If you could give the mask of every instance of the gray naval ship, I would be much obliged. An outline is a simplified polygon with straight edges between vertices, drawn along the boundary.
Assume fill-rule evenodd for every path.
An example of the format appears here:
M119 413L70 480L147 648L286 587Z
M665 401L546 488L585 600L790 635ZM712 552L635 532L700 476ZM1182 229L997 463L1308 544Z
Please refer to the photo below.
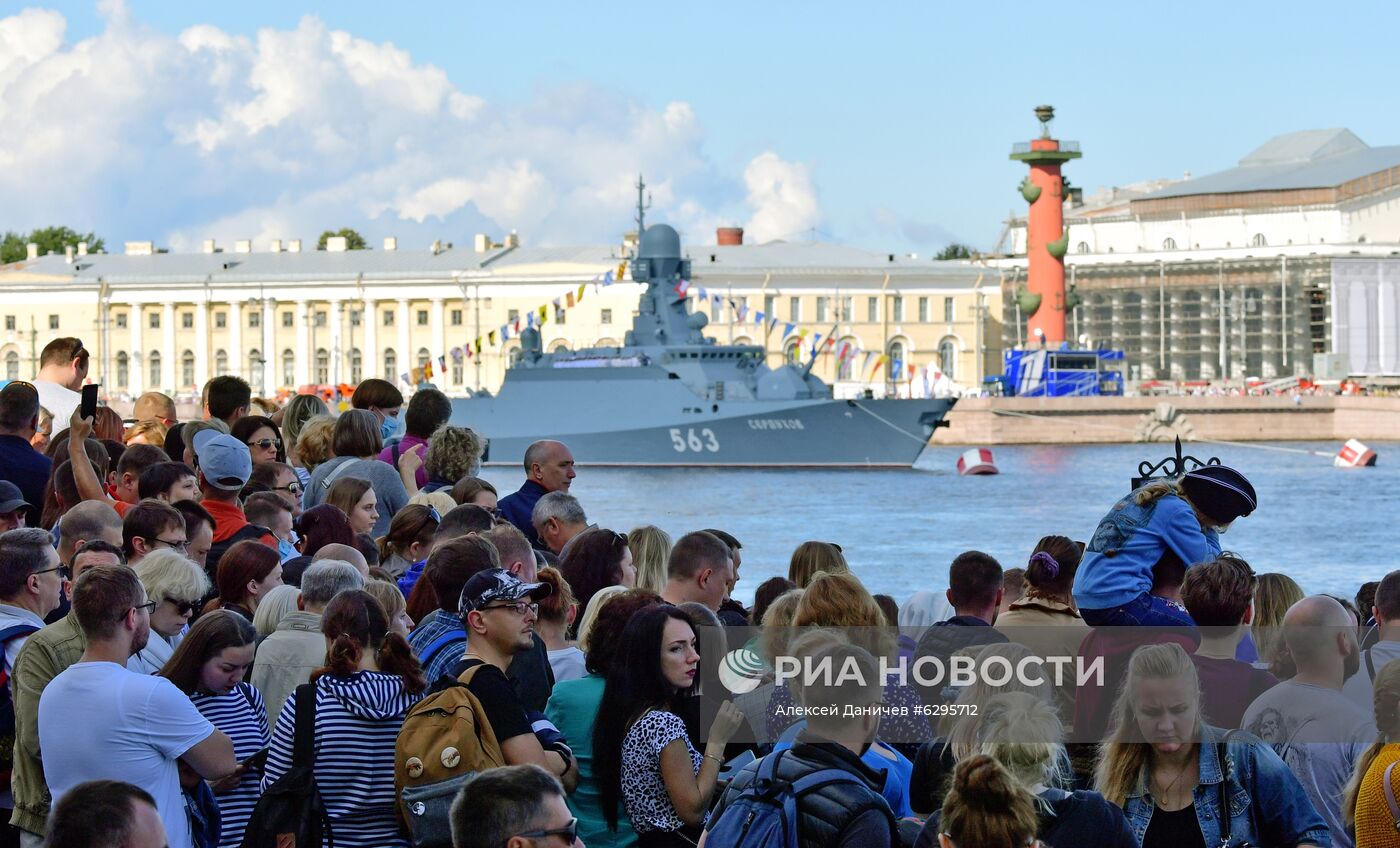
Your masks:
M678 233L661 223L644 228L631 266L633 279L647 286L623 346L544 353L537 329L521 331L519 352L496 396L483 392L453 402L452 424L469 426L489 439L489 464L517 464L531 442L546 438L564 441L580 464L623 466L807 467L911 467L952 406L953 399L834 399L831 387L810 373L813 365L769 367L761 346L721 345L703 335L708 317L690 311L688 299L676 289L681 280L690 279L690 262L683 257Z

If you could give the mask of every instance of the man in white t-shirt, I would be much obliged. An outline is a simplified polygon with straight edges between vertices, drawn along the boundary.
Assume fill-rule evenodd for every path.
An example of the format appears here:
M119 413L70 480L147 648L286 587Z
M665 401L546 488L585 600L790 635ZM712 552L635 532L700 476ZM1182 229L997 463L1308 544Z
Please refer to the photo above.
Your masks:
M39 370L33 383L39 395L41 406L49 411L56 422L68 423L81 401L80 390L88 375L90 355L80 339L69 337L61 337L53 340L44 347L40 355Z
M135 573L127 566L97 566L83 571L73 590L73 610L87 642L81 659L54 678L44 690L39 702L38 725L44 772L52 798L60 798L75 785L95 779L119 780L144 788L154 798L172 848L192 848L192 839L180 786L178 760L182 760L204 779L217 780L233 773L237 766L231 741L198 713L189 698L165 678L135 674L124 667L129 658L144 647L150 633L149 614L153 607Z
M1341 693L1343 681L1358 669L1359 654L1354 617L1330 596L1312 596L1295 603L1287 612L1283 621L1283 637L1297 669L1296 675L1264 692L1247 707L1241 726L1273 745L1302 785L1310 801L1327 822L1336 848L1352 848L1354 842L1345 825L1341 796L1360 756L1378 736L1372 717Z

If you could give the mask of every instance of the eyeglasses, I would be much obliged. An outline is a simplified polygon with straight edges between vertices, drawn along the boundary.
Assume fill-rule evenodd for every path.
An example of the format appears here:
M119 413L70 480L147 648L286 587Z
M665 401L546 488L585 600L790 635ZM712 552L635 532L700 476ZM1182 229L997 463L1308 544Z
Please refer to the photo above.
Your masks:
M133 609L138 610L145 610L149 614L153 612L160 602L156 601L148 601L150 602L134 606Z
M179 616L191 615L199 605L197 601L186 601L167 598L166 600L171 604Z
M154 537L152 541L166 546L171 549L181 552L186 552L188 547L188 540L169 540L158 537Z
M69 567L65 565L62 565L51 568L39 570L31 572L36 575L54 572L58 572L61 578L65 580L69 579L70 571Z
M282 443L281 439L266 438L246 443L250 447L258 447L264 450L272 448L281 449Z
M299 495L305 490L301 483L297 481L294 481L285 486L272 487L272 491L287 491L294 495Z
M511 610L523 618L527 613L538 616L539 604L525 601L518 601L513 603L487 606L481 607L479 611L497 610Z
M578 822L577 818L572 818L565 827L552 829L528 831L516 834L517 837L532 839L541 839L555 836L559 837L569 845L573 845L577 839Z

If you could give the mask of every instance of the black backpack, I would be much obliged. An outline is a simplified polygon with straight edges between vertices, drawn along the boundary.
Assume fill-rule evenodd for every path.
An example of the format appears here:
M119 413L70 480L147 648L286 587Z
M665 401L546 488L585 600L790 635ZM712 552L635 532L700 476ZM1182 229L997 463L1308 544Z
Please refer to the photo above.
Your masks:
M229 538L212 544L206 556L206 569L212 582L216 576L217 564L227 550L240 541L251 540L259 540L272 533L268 528L258 525L249 523L233 533Z
M296 711L292 767L264 791L252 813L240 848L320 848L321 844L334 848L334 841L329 820L314 777L314 733L316 693L314 683L298 685L294 693Z

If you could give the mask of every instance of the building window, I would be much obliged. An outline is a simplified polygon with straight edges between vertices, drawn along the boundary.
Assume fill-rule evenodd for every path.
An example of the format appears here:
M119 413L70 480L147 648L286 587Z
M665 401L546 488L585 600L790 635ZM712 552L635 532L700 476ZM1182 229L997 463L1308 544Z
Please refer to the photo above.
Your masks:
M829 298L821 296L816 298L816 320L819 322L824 322L828 319L829 303Z
M941 372L951 381L956 379L956 341L951 338L946 338L939 343L939 360Z
M904 302L902 296L895 295L892 299L891 308L892 320L896 322L902 322L904 319Z
M897 382L901 380L904 370L905 347L901 341L894 341L889 344L887 351L886 375L888 379Z
M930 320L930 298L921 296L918 300L918 321L922 323L928 323Z
M148 327L151 329L160 329L161 325L161 316L159 312L153 312L149 314L148 321Z
M5 357L6 377L10 381L19 380L19 355L13 350L6 353Z
M118 387L124 388L128 386L129 378L130 359L128 354L123 351L117 354L116 361L116 380Z
M512 324L519 320L520 314L518 309L508 309L508 322Z
M776 318L775 312L776 308L776 296L772 295L765 295L764 300L764 313L765 319L769 319Z
M943 305L944 316L943 320L947 323L952 323L955 319L955 306L953 297L945 297Z
M878 323L878 297L869 297L867 300L867 323Z
M229 362L227 352L221 349L216 352L215 359L215 376L223 376L227 374Z
M610 325L612 322L612 311L610 308L600 310L600 323L604 325Z
M1076 253L1083 254L1091 253L1089 243L1082 241L1076 244Z
M181 329L192 329L194 325L194 316L192 312L181 312Z
M349 355L350 379L350 384L357 384L362 381L363 359L361 352L358 348L352 348Z
M126 329L128 326L128 317L127 313L118 313L115 317L115 326L119 329ZM7 316L7 325L6 329L13 329L13 316Z
M789 297L789 321L793 323L797 323L801 321L801 305L799 297Z
M330 357L326 349L320 348L316 351L314 363L315 372L313 382L318 385L326 385L330 382L329 373Z
M382 326L391 327L395 325L395 312L392 310L385 310L382 315Z
M556 305L554 308L554 319L555 323L560 324L566 323L566 308L560 305Z
M293 351L289 349L285 349L282 354L282 385L285 387L294 387L296 378L295 373L295 355Z
M314 325L317 327L326 327L328 323L328 317L327 312L323 310L315 311L314 318Z
M261 312L256 310L250 310L248 314L248 326L251 328L257 328L261 327Z
M162 383L162 362L161 354L156 351L152 351L148 356L148 361L149 377L148 388L161 387Z
M227 325L227 313L222 311L214 313L214 323L216 329L225 329Z
M294 313L290 311L285 311L281 313L281 326L284 328L292 328L294 325Z
M383 358L384 366L384 377L391 382L398 383L396 353L391 349L385 350Z
M801 341L797 338L792 338L784 345L784 363L791 365L802 365Z
M192 351L186 350L181 357L181 385L188 388L194 387L196 383L195 374L195 357Z
M353 327L361 326L363 318L363 314L362 310L350 310L349 316L350 324Z
M14 315L7 315L5 318L5 329L8 331L14 331L16 328L16 319ZM125 316L119 316L120 318Z
M59 315L53 314L48 317L49 330L58 330L60 325L59 320Z
M250 377L250 381L255 388L260 387L264 381L264 362L261 353L257 348L252 348L248 355L248 372Z
M853 320L854 310L853 301L853 297L844 297L840 299L840 313L838 320L842 322L849 323Z
M454 309L450 311L450 320L451 326L463 326L463 309Z
M1162 247L1163 250L1177 250L1177 244L1173 238L1169 237L1163 240Z
M452 361L452 381L454 385L462 385L464 381L464 370L463 357L460 355L455 355Z
M1255 233L1251 240L1251 246L1256 247L1263 247L1267 246L1267 241L1265 237L1262 233Z
M429 312L426 310L416 310L416 320L417 326L428 326L429 322Z

